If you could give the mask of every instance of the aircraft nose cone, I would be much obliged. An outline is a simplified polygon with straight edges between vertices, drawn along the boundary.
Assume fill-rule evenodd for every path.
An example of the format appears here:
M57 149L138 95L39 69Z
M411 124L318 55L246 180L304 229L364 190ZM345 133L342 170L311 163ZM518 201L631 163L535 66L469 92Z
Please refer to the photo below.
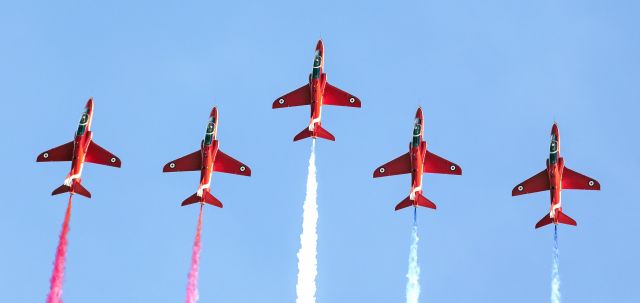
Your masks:
M321 39L319 40L318 41L316 46L316 50L319 50L322 55L323 52L323 48L324 50L323 43L322 39Z
M87 109L88 108L92 108L93 106L93 97L90 97L86 104Z
M422 120L423 118L423 114L422 109L423 108L419 107L416 112L416 116L415 117L420 119Z
M557 135L559 135L559 131L557 123L554 123L552 127L551 133Z
M216 107L213 107L211 113L210 112L210 117L212 117L216 119L217 121L217 116L218 112Z

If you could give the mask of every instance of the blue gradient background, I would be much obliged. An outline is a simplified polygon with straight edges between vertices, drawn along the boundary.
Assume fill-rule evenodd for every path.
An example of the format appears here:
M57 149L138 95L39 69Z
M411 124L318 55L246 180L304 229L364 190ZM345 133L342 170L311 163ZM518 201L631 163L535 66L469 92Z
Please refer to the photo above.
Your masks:
M422 302L548 302L552 253L552 228L534 230L533 226L549 209L547 193L511 198L511 187L543 169L548 150L549 131L554 120L559 123L566 166L600 180L602 192L565 191L564 211L578 221L579 228L560 226L562 294L565 302L638 302L640 207L637 199L640 59L639 6L638 1L488 1L429 1L211 2L110 1L106 3L31 1L8 1L0 3L0 88L2 149L0 232L0 302L44 302L67 197L48 195L62 182L69 168L69 163L35 164L36 154L70 140L87 98L95 97L94 140L122 158L122 170L87 164L82 182L94 195L93 199L75 198L64 290L64 302L183 302L198 207L179 208L179 203L197 189L198 173L161 174L163 164L198 148L211 106L219 106L221 149L252 167L252 178L214 174L211 191L225 204L225 209L205 208L200 276L200 302L291 302L295 301L296 265L310 141L290 142L308 121L308 108L270 110L273 99L304 84L311 69L315 43L321 35L325 43L327 75L331 83L362 98L363 109L326 107L322 125L336 136L337 142L320 141L317 148L319 188L319 251L318 302L403 302L412 211L394 212L392 207L409 193L409 176L372 180L373 168L407 151L414 112L420 104L425 111L426 138L432 151L463 166L464 176L425 175L425 194L439 206L438 211L419 210Z

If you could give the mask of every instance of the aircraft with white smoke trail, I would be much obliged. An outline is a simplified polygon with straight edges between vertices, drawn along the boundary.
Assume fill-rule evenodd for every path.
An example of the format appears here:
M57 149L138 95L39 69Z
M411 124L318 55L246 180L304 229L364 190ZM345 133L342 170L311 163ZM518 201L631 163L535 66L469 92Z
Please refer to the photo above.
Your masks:
M212 205L222 208L222 203L210 193L210 188L211 176L213 172L219 172L247 176L251 176L251 169L246 165L226 154L219 149L219 142L217 138L218 114L217 108L215 106L211 111L206 130L205 137L201 142L201 149L192 153L167 163L163 168L163 172L201 171L200 184L196 193L184 200L181 205L184 206L198 202L202 204L206 203Z
M562 189L591 190L600 190L600 183L594 179L574 171L566 167L564 163L564 158L560 156L560 137L557 123L554 123L551 131L550 154L546 162L546 169L514 187L512 191L512 196L515 196L550 190L551 206L550 212L535 225L535 229L552 223L556 225L560 223L576 226L577 222L562 212L561 193Z
M321 126L321 111L323 105L328 105L354 107L361 107L361 102L357 97L332 85L327 82L327 76L324 72L324 49L322 40L319 40L316 47L312 72L309 76L309 83L287 94L276 99L273 103L272 107L273 109L296 106L311 105L311 117L308 127L303 130L294 137L293 141L297 141L306 138L323 138L328 140L335 141L335 137Z
M121 167L121 160L110 152L100 146L91 139L93 134L90 130L92 120L93 108L93 100L91 97L87 102L81 116L74 140L44 152L37 156L37 162L66 161L72 161L71 169L62 185L53 191L52 195L70 192L72 195L76 193L86 197L91 198L91 193L81 185L81 177L84 163L87 162L115 167Z
M412 140L409 144L409 151L393 160L377 168L373 174L373 178L411 173L412 181L411 190L409 196L395 206L395 211L410 206L416 207L421 206L429 208L436 209L436 205L423 195L422 182L423 173L431 173L461 175L463 170L458 165L431 152L427 148L427 143L423 139L423 135L424 123L422 109L419 107L416 113Z

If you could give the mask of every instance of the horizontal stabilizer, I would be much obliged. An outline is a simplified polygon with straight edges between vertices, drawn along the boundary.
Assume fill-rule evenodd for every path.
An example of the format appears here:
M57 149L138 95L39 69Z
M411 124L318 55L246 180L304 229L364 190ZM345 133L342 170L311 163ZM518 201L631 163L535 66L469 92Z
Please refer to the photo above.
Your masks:
M335 137L330 133L326 130L321 127L320 125L316 125L315 132L316 130L316 136L320 138L323 138L328 140L335 141Z
M415 197L416 201L419 206L424 206L422 207L430 208L435 210L437 208L435 204L431 201L425 197L421 194L416 194Z
M577 222L573 219L562 212L558 212L557 215L558 223L562 223L568 225L577 226Z
M395 209L396 211L410 206L413 206L413 201L408 197L405 198L405 199L396 205Z
M545 215L535 226L536 229L547 225L553 223L553 221L549 214Z
M562 212L558 211L556 215L557 222L560 223L568 225L577 226L577 222ZM551 218L549 214L548 214L540 220L536 225L535 227L536 229L545 226L549 224L554 223L553 219Z
M78 182L74 182L71 187L64 184L57 188L52 192L52 195L55 195L67 192L71 192L73 194L78 194L84 196L88 198L91 198L91 193L79 183Z
M182 202L181 206L184 206L189 205L195 203L202 203L202 202L215 206L222 208L223 207L222 203L209 192L205 191L204 190L202 198L196 194L198 193L195 193L186 199Z
M201 202L201 197L199 197L195 192L194 194L190 196L182 202L181 206L184 206L189 205L195 203Z
M307 128L306 128L294 137L293 141L298 141L306 138L313 137L314 139L317 137L333 141L335 141L335 137L330 133L319 125L315 125L315 134Z
M414 207L420 206L433 209L436 209L436 205L421 194L416 194L415 197L415 201L411 200L409 196L402 201L396 205L395 209L396 211L410 206L416 206Z

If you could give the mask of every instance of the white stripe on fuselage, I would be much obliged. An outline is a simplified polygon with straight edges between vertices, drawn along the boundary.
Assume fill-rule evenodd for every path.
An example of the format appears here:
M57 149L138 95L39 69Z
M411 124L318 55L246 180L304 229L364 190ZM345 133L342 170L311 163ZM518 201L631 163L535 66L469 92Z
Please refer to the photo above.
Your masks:
M558 192L558 203L551 206L550 215L551 218L554 218L555 216L555 211L560 208L561 208L561 192L562 191Z
M315 124L320 122L321 120L321 118L319 117L317 118L311 119L308 129L311 131L314 131L315 127Z
M197 191L197 196L202 198L203 194L204 189L208 189L210 188L210 184L203 184L205 185L200 185Z
M410 200L415 200L415 196L416 192L420 191L422 190L422 186L420 184L420 186L413 188L409 196Z

